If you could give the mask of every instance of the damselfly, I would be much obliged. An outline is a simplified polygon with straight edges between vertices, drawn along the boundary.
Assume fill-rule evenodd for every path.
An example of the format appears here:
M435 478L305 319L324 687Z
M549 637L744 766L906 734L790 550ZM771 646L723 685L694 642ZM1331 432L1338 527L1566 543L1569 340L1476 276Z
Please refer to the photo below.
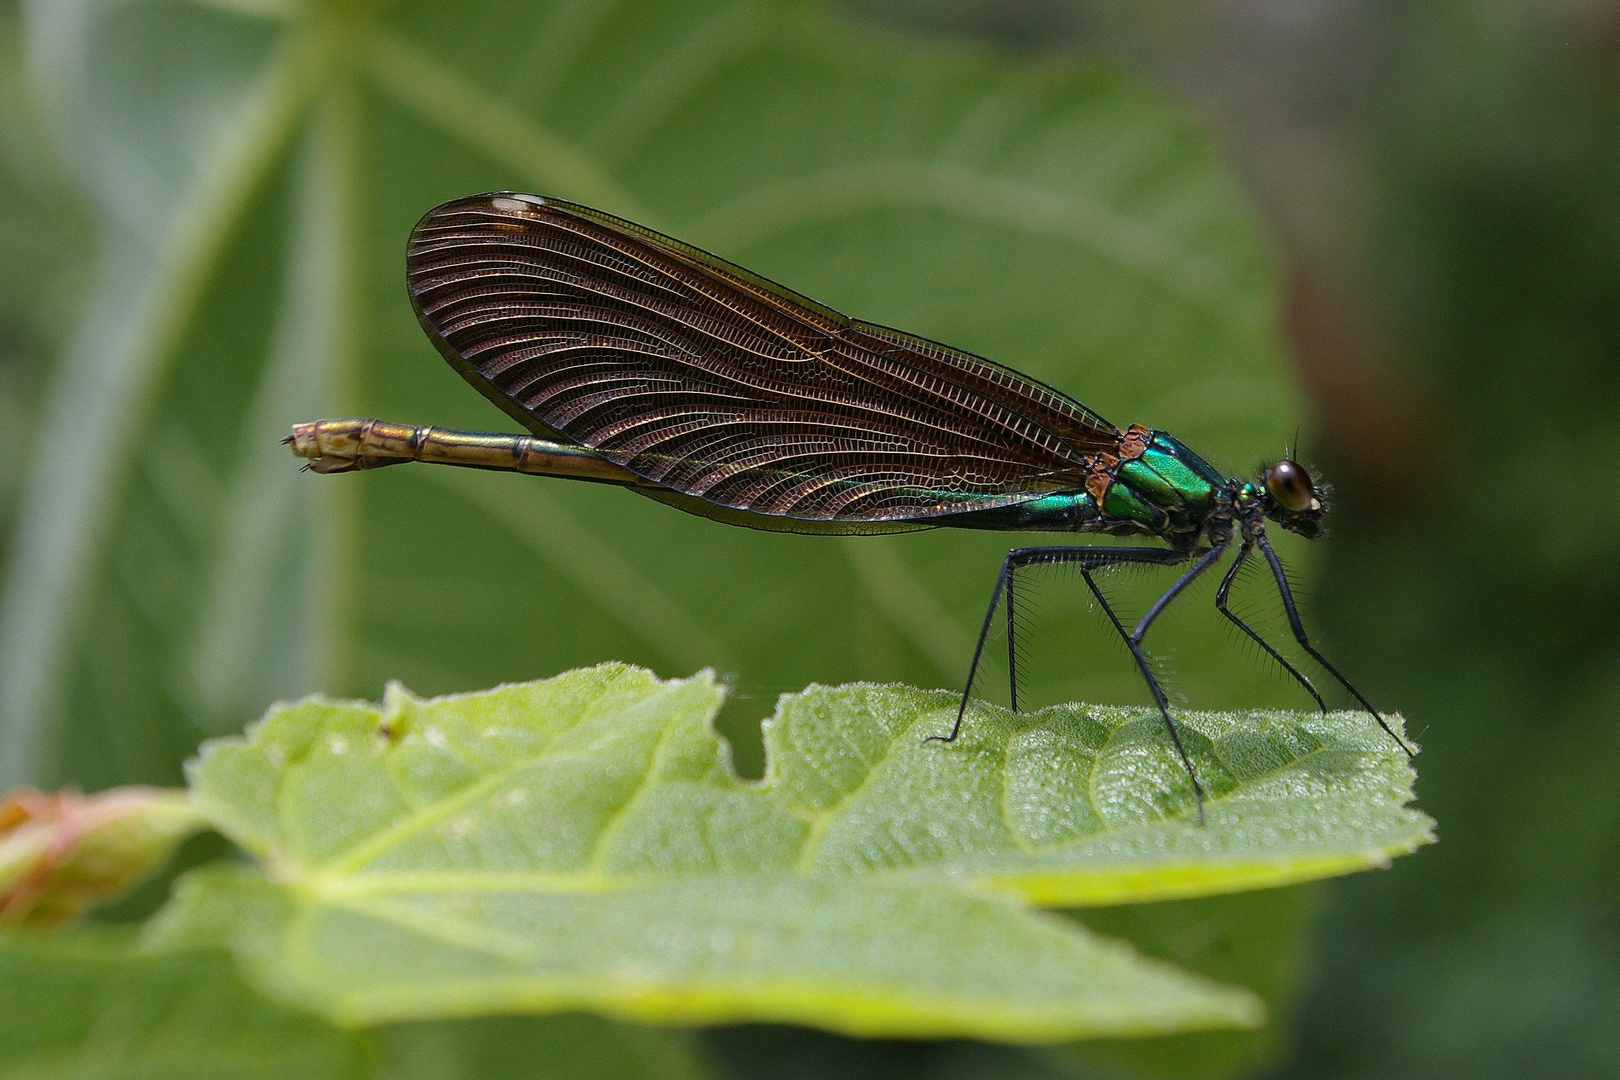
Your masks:
M1013 708L1017 710L1016 621L1018 571L1042 564L1072 564L1137 664L1202 809L1204 792L1143 644L1152 623L1188 585L1236 549L1215 593L1216 608L1326 708L1308 677L1227 605L1236 575L1258 550L1274 581L1291 631L1300 648L1349 691L1407 753L1413 753L1363 696L1317 650L1303 626L1286 573L1265 532L1268 520L1310 539L1320 535L1326 500L1310 474L1292 459L1273 463L1253 481L1225 477L1174 437L1138 424L1120 429L1068 395L1006 367L935 342L851 318L711 254L611 215L556 199L495 192L449 202L429 212L411 233L407 256L409 293L422 327L456 371L533 435L470 433L360 418L297 424L287 442L317 472L345 472L417 460L618 484L695 515L760 529L828 534L884 533L934 527L1152 537L1163 546L1040 546L1015 548L1005 558L990 598L953 725L940 741L957 739L995 613L1005 601ZM1186 567L1134 625L1127 628L1094 578L1097 571L1126 563Z

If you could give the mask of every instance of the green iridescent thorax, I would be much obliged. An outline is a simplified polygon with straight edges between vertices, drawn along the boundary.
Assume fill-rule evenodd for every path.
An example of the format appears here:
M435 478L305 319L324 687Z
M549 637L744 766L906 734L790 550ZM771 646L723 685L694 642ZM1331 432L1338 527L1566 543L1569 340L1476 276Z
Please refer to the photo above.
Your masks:
M1175 438L1163 432L1154 432L1151 442L1140 456L1120 463L1102 501L1102 511L1108 517L1137 524L1146 532L1162 535L1200 531L1227 481L1220 473Z
M1155 431L1139 456L1120 461L1099 505L1087 491L1057 492L991 510L969 512L935 520L931 523L953 527L1002 530L1105 533L1119 535L1194 536L1204 529L1230 481L1171 435Z

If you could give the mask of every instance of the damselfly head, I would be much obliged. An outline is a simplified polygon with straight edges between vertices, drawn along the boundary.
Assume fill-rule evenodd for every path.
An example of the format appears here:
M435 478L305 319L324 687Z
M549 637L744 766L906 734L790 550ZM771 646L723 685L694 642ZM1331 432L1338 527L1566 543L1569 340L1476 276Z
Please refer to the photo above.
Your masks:
M1262 478L1264 489L1269 499L1265 515L1291 531L1309 538L1315 538L1322 533L1322 521L1327 509L1325 491L1319 488L1312 476L1303 466L1292 460L1285 459L1269 466L1264 472Z

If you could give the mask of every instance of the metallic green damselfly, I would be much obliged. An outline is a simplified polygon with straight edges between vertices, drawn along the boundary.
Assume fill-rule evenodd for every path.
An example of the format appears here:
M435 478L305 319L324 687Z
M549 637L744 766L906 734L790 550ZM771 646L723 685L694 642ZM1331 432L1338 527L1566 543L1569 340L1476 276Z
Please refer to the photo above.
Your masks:
M1201 820L1204 791L1142 643L1155 620L1190 583L1236 551L1216 591L1215 607L1326 708L1311 680L1227 605L1241 567L1258 553L1274 579L1294 640L1362 705L1409 755L1412 751L1315 646L1304 627L1282 563L1265 534L1268 521L1311 539L1320 535L1327 502L1312 475L1293 460L1277 461L1252 481L1226 477L1172 435L1140 425L1119 428L1064 393L998 364L929 340L854 319L699 249L599 211L552 198L496 192L452 201L429 212L411 233L407 256L409 293L422 326L452 367L532 435L472 433L354 418L299 424L287 441L318 472L346 472L417 460L618 484L701 517L772 531L860 535L938 527L1152 537L1163 546L1060 545L1016 548L1005 557L985 614L954 723L937 741L956 740L995 615L1005 601L1013 708L1017 710L1017 572L1037 565L1072 564L1131 653L1193 787ZM1134 625L1126 627L1098 584L1094 572L1123 563L1187 567Z

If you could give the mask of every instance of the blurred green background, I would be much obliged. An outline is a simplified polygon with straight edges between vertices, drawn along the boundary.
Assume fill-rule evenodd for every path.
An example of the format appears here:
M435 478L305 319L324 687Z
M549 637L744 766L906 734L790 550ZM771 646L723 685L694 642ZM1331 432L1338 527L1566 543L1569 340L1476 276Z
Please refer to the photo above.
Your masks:
M401 247L411 221L438 200L495 187L541 188L670 229L848 311L984 352L1065 387L1114 420L1168 427L1225 468L1244 471L1304 426L1306 454L1335 484L1332 535L1306 561L1312 622L1375 702L1401 710L1422 745L1420 796L1443 841L1391 870L1312 890L1084 916L1144 947L1266 989L1283 1018L1268 1035L1040 1053L951 1044L869 1044L768 1027L707 1034L701 1053L718 1073L740 1076L1620 1077L1620 463L1620 13L1599 2L1397 4L1363 0L1116 6L1065 0L849 0L839 9L756 3L332 4L313 17L277 1L42 3L0 3L0 546L9 563L0 628L0 736L8 782L171 783L199 738L238 727L272 699L314 687L375 697L386 677L438 693L619 657L674 675L716 665L737 688L725 720L744 769L759 768L752 727L781 689L861 678L953 685L1005 541L939 534L843 541L731 531L611 490L410 468L328 479L301 476L273 439L289 420L332 411L469 427L508 427L421 339L403 294ZM1030 700L1143 700L1140 688L1065 580L1044 586ZM1298 694L1230 642L1203 597L1183 603L1162 637L1182 695L1195 706L1299 705ZM389 31L351 80L343 53L375 18ZM286 25L321 22L321 49L289 49ZM1080 194L1118 213L1068 220ZM1139 605L1155 582L1130 580L1119 591ZM1060 227L1015 221L1031 205Z

